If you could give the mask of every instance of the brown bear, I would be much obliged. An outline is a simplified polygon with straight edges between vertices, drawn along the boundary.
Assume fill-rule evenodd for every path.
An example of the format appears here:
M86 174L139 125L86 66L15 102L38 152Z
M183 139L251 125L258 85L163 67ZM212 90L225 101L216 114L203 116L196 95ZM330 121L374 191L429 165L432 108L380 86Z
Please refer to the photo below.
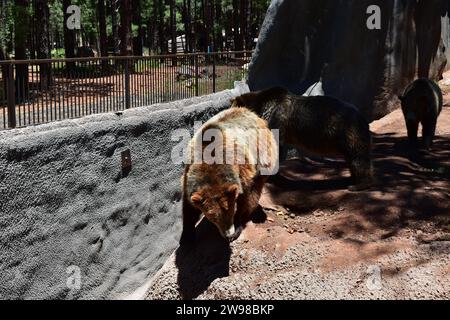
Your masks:
M278 154L277 143L266 122L246 108L225 110L211 119L200 128L191 141L189 147L190 152L182 180L183 200L183 229L180 244L191 243L195 238L195 227L200 218L201 214L216 226L223 237L231 241L237 238L243 228L257 208L263 186L267 179L269 174L276 174L278 166ZM204 141L211 141L214 134L214 150ZM201 159L195 159L200 155Z
M295 95L280 87L276 87L268 89L245 94L236 98L231 101L233 107L244 107L253 111L266 120L271 129L279 129L280 153L280 160L285 160L287 152L287 146L293 146L319 156L343 155L350 168L353 184L349 189L352 191L356 191L368 188L373 184L373 171L371 155L371 148L372 138L368 123L356 107L332 97L326 96L313 96L307 97Z
M423 128L422 134L423 144L427 151L432 145L435 134L437 120L443 106L443 98L441 90L435 82L428 79L422 78L416 80L407 87L403 96L399 96L402 105L402 109L404 116L408 133L408 138L410 142L417 146L418 125L421 123Z

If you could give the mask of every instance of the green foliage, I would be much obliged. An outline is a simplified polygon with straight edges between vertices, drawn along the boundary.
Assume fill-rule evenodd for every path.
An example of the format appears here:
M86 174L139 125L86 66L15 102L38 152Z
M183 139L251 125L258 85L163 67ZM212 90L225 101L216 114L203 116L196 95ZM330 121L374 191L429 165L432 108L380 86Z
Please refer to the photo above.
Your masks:
M50 14L49 25L50 23L49 29L52 34L56 34L60 33L62 34L63 32L62 27L63 29L64 17L62 3L61 1L54 0L49 2L49 10Z
M202 1L196 0L140 0L140 15L145 38L143 43L148 47L148 33L152 26L157 29L161 26L164 33L165 42L171 38L170 3L174 1L175 6L176 20L175 28L177 36L185 34L185 23L184 19L185 5L189 2L191 6L190 19L191 23L200 26L206 26L205 15L201 4L210 3L214 12L218 9L221 13L217 17L213 14L213 25L210 31L210 36L221 34L225 30L229 30L233 23L233 18L237 13L233 12L233 0L208 0ZM40 16L34 17L33 1L29 0L25 9L21 9L12 1L0 1L0 49L10 55L14 52L14 39L26 43L28 49L32 48L28 35L34 30L33 23L40 24ZM81 30L76 31L76 43L80 45L87 45L96 48L99 42L99 19L97 9L98 1L92 0L71 0L71 4L78 5L81 10ZM65 24L62 0L48 0L49 11L50 15L48 29L50 34L52 54L53 57L61 57L64 51L57 48L63 45L64 28ZM260 25L261 13L265 11L271 0L252 0L252 11L249 17L250 23ZM113 32L110 5L110 0L105 0L106 28L109 46L111 45ZM162 22L154 17L155 9L162 9ZM132 31L133 38L138 36L138 27L133 20ZM196 37L203 36L197 30ZM120 25L120 15L117 15L117 20ZM260 12L256 17L255 12ZM155 2L158 8L154 8ZM197 11L194 15L195 6ZM120 7L121 1L118 1Z
M13 13L13 2L11 1L6 2L6 7L1 7L0 18L0 49L3 49L5 53L9 51L7 47L12 48L12 43L8 43L11 38L14 27L14 19L12 19Z
M59 48L57 49L53 49L51 52L51 57L54 58L64 58L65 56L65 49L63 48Z

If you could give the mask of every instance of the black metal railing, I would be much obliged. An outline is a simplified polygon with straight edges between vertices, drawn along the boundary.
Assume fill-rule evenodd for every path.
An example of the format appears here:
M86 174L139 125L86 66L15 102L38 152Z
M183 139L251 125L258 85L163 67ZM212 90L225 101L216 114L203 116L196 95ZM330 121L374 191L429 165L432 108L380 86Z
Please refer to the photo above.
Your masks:
M60 59L42 60L0 61L0 129L14 128L66 119L75 118L96 113L115 112L130 108L183 99L212 93L232 88L235 81L246 77L247 65L251 57L252 51L240 52L200 53L176 55L164 55L141 57L116 57Z

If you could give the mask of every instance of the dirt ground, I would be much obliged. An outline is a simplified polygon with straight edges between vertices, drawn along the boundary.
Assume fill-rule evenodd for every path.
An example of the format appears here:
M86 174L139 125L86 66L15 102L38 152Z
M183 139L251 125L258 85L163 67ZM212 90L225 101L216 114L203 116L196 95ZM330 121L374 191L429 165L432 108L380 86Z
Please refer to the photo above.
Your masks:
M374 134L374 162L378 183L372 190L357 193L348 191L349 173L344 162L340 160L291 160L282 164L280 176L267 184L261 202L267 217L264 223L250 223L238 240L229 245L223 242L209 223L202 222L199 227L199 238L195 248L179 248L148 285L145 299L404 299L450 299L450 72L441 83L445 96L445 106L438 123L437 137L431 152L412 152L406 140L406 131L401 111L397 110L384 118L371 124L371 129Z

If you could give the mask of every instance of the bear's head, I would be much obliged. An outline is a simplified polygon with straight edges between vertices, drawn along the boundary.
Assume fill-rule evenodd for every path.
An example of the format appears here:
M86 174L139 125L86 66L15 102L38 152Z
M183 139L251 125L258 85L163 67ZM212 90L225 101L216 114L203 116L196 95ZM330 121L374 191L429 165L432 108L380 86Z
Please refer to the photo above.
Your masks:
M231 183L221 184L206 186L190 195L190 200L193 206L200 210L205 217L217 227L220 233L225 238L230 239L235 235L234 219L237 208L237 200L241 189L238 184Z
M237 97L231 100L231 107L234 108L245 108L257 114L260 114L263 104L259 104L257 99L258 99L257 95L254 93L249 93Z
M231 107L234 108L246 107L245 103L244 98L242 95L230 100L231 104Z

